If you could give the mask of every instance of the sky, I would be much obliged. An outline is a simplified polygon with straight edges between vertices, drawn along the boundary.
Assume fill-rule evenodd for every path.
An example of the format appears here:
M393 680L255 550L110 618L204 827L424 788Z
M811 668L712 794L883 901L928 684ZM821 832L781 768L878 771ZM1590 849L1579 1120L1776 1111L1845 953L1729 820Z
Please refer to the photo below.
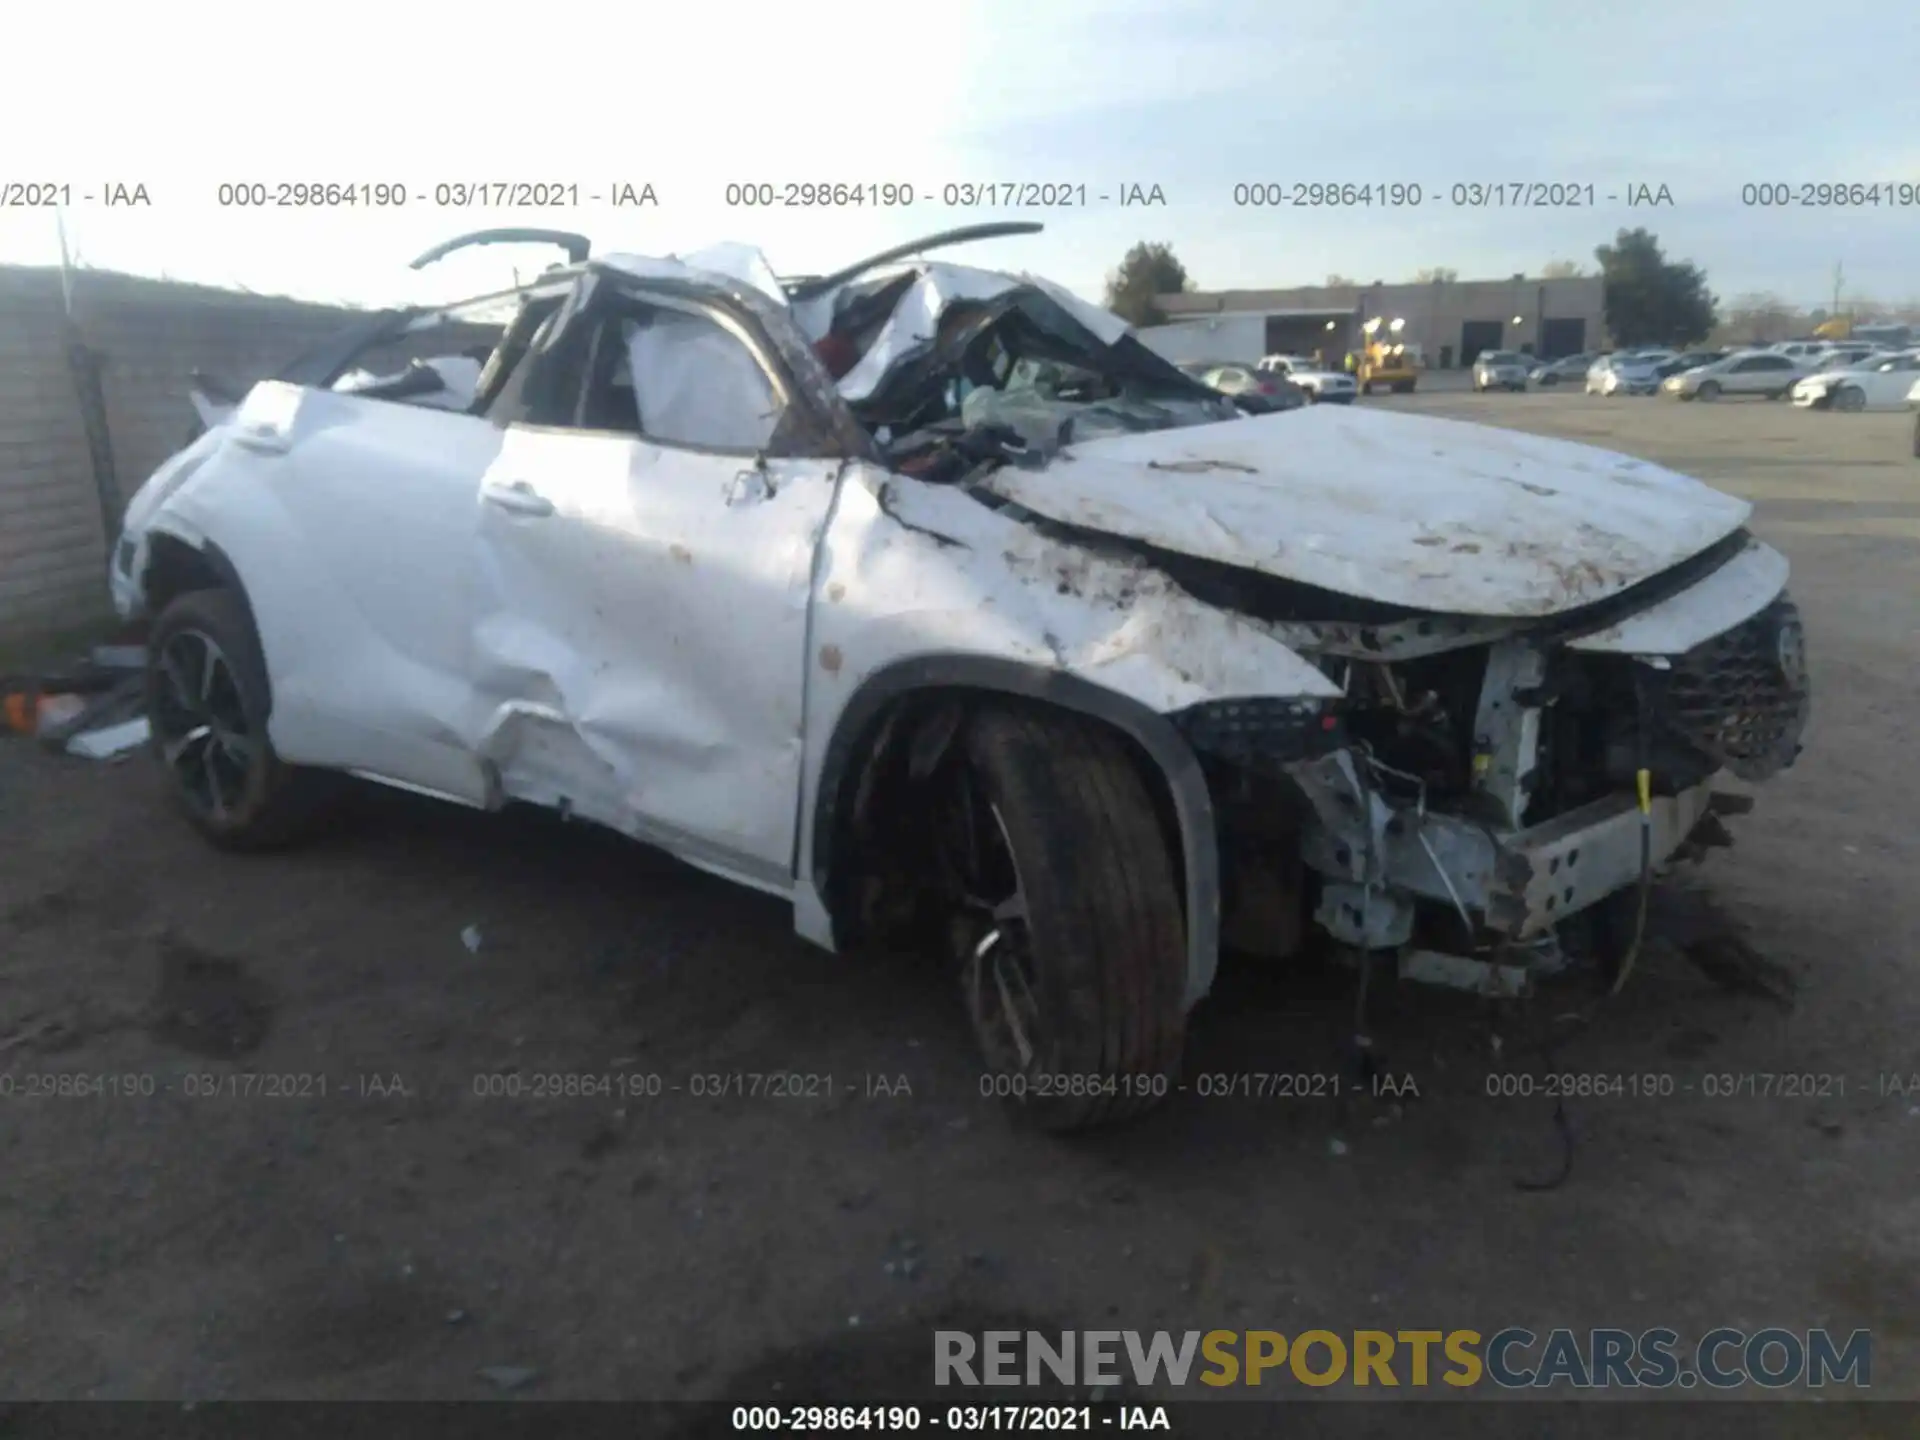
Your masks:
M1701 264L1721 299L1766 290L1802 305L1829 303L1837 264L1848 297L1920 301L1920 24L1854 31L1829 62L1822 14L1783 0L1742 0L1737 8L1642 0L1572 7L1508 0L1348 0L1316 6L1159 0L812 0L806 4L512 8L336 2L289 12L210 1L149 7L81 2L10 10L8 84L0 90L0 203L24 185L69 185L71 202L58 212L0 204L0 263L57 264L61 223L77 264L348 303L434 302L509 284L556 257L536 247L471 250L418 274L405 262L445 237L492 225L537 224L586 232L599 252L679 253L725 239L756 243L782 274L826 271L893 243L974 220L1040 219L1044 234L968 247L966 263L1041 272L1090 297L1133 242L1167 241L1203 290L1317 284L1330 274L1397 282L1431 265L1486 279L1591 256L1623 226L1646 225L1671 257ZM912 186L913 205L749 209L727 204L727 185L751 182ZM221 185L383 184L409 197L403 206L265 209L221 205ZM1745 185L1906 184L1908 203L1845 208L1743 204ZM524 211L436 203L442 187L524 181L578 189L578 206ZM1377 202L1333 208L1236 205L1236 185L1373 184ZM1085 187L1087 203L1041 210L946 203L948 185ZM1453 204L1454 186L1591 185L1592 207ZM145 186L147 206L104 205L111 186ZM1420 186L1419 206L1382 205L1385 185ZM657 204L615 209L604 200L625 183ZM1665 187L1671 203L1629 207L1628 194ZM1129 186L1165 204L1121 206Z

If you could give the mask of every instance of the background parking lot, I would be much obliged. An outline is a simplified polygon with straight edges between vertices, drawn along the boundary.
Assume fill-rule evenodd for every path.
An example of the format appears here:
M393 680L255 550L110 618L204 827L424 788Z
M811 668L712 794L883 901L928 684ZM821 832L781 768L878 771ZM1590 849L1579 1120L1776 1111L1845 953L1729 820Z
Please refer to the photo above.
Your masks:
M1359 403L1480 420L1622 449L1753 499L1756 532L1788 553L1811 640L1816 706L1808 752L1736 826L1738 845L1671 890L1636 981L1581 1029L1553 1023L1588 997L1547 995L1520 1016L1410 990L1383 997L1376 1044L1418 1097L1311 1100L1197 1093L1195 1076L1335 1072L1352 988L1346 975L1232 965L1195 1023L1187 1092L1138 1126L1069 1143L1021 1132L980 1092L963 1021L945 984L911 956L822 956L793 939L785 912L612 836L535 817L470 815L380 793L314 848L260 859L212 854L172 817L147 764L95 765L1 745L0 1085L0 1388L13 1397L477 1397L505 1387L578 1397L726 1395L744 1374L850 1398L923 1383L931 1326L1017 1316L1046 1327L1672 1326L1684 1334L1777 1322L1874 1330L1876 1389L1912 1394L1920 1346L1920 1005L1911 976L1920 941L1913 715L1920 700L1920 467L1909 456L1910 417L1584 397L1578 388L1486 397L1449 389ZM1564 1157L1550 1099L1488 1093L1490 1072L1675 1076L1675 1093L1572 1100L1572 1171L1549 1190ZM1717 985L1690 959L1738 935L1800 982L1792 1005ZM1827 1076L1815 1094L1708 1093L1718 1075ZM531 1098L540 1076L628 1077L574 1096ZM118 1078L106 1093L57 1093L56 1076ZM776 1075L815 1077L775 1096Z

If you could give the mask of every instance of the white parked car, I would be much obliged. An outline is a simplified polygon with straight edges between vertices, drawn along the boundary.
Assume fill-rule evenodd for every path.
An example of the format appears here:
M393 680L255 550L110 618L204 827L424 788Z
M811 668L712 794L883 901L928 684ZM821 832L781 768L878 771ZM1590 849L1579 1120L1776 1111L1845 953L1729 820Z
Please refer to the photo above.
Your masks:
M1493 350L1483 352L1476 357L1472 369L1473 388L1478 392L1496 388L1522 392L1527 388L1529 369L1532 363L1531 358L1517 351Z
M1903 408L1920 370L1920 352L1906 351L1868 356L1849 365L1825 369L1796 381L1791 393L1795 406L1852 412Z
M146 623L152 751L183 814L215 845L256 848L290 842L320 813L342 772L485 810L520 801L614 828L786 903L800 936L823 947L924 945L945 959L982 1054L989 1087L1052 1129L1089 1125L1152 1105L1176 1085L1188 1013L1210 992L1223 939L1281 963L1313 937L1392 957L1402 975L1505 990L1574 956L1624 964L1658 866L1724 836L1716 775L1764 780L1796 757L1809 710L1805 642L1781 554L1747 533L1750 504L1642 459L1554 439L1384 408L1318 406L1252 417L1143 346L1123 321L1047 280L919 259L927 240L821 278L781 280L754 249L580 260L510 293L392 321L415 332L492 323L496 343L468 408L453 412L328 387L358 361L351 346L300 382L264 381L134 495L110 565L116 608ZM1033 231L1030 225L974 227L936 241Z
M1827 347L1831 342L1819 340L1792 340L1779 342L1767 347L1771 351L1789 356L1799 362L1809 361Z
M1802 368L1806 374L1813 375L1827 370L1845 368L1871 355L1891 353L1891 347L1876 343L1862 342L1846 342L1825 346L1820 350L1802 358Z
M1803 373L1793 357L1780 350L1735 352L1719 360L1669 376L1662 384L1663 392L1673 398L1712 401L1726 395L1759 395L1771 399L1784 398Z
M1258 362L1260 372L1276 375L1305 391L1312 402L1351 403L1357 394L1355 377L1328 368L1311 358L1285 355L1268 355Z
M1601 355L1588 370L1585 383L1585 393L1611 396L1620 394L1635 395L1653 395L1660 384L1657 367L1663 352L1658 358L1649 358L1638 353Z

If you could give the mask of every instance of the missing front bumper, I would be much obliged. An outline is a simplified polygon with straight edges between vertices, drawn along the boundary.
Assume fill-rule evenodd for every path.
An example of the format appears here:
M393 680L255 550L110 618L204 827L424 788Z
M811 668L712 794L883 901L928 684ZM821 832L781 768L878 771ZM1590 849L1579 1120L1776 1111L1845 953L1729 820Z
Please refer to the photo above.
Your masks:
M1430 900L1463 912L1479 926L1515 942L1532 939L1638 881L1642 870L1641 815L1631 795L1605 798L1529 828L1504 831L1454 816L1391 806L1374 794L1368 796L1371 813L1363 817L1357 801L1339 806L1336 823L1312 825L1304 841L1306 862L1326 879L1318 922L1339 941L1365 948L1399 947L1412 939L1415 904ZM1651 863L1657 867L1671 859L1715 807L1710 781L1671 796L1654 798L1649 818Z

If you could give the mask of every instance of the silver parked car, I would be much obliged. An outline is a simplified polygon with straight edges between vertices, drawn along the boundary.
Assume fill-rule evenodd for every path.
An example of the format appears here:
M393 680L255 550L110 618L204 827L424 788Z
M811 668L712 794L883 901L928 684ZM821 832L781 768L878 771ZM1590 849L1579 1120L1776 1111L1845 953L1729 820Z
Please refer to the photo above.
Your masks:
M1672 375L1662 382L1662 389L1671 398L1713 400L1725 395L1762 395L1771 400L1786 397L1803 373L1801 365L1793 356L1778 350L1737 352L1717 361Z
M1523 392L1527 388L1529 357L1516 351L1494 350L1482 352L1476 359L1472 369L1473 388L1478 392L1496 388Z
M1553 386L1582 379L1598 356L1593 352L1582 352L1578 354L1557 358L1537 365L1529 372L1529 379L1532 384L1544 386Z
M1607 396L1620 394L1637 395L1654 395L1660 383L1657 368L1665 353L1656 358L1630 353L1601 355L1586 374L1585 393Z

